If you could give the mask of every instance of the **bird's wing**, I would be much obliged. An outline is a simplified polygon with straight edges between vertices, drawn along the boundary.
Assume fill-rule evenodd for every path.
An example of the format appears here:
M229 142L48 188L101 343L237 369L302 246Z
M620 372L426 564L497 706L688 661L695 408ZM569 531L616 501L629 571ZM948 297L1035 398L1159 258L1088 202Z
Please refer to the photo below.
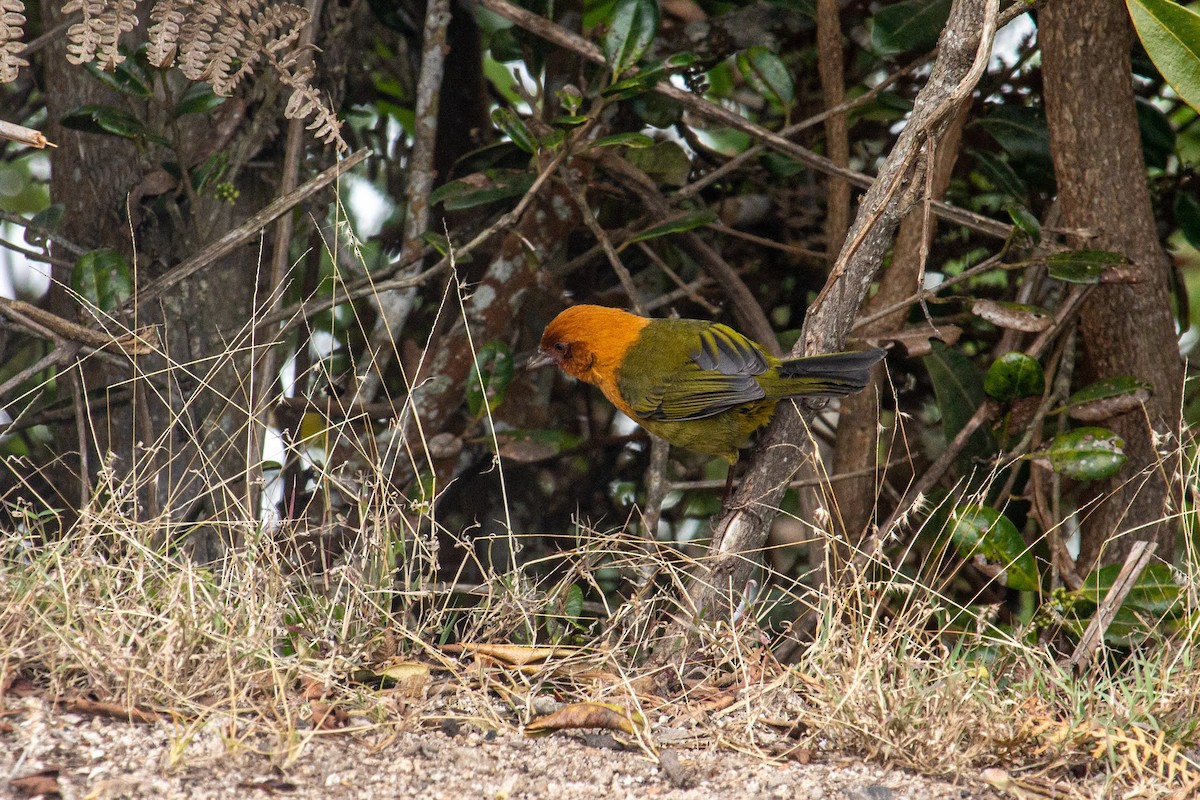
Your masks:
M677 369L664 375L662 380L651 385L639 396L631 399L631 408L642 418L667 421L694 420L714 416L740 404L762 399L766 393L754 378L767 370L770 366L764 353L754 342L722 324L710 324L699 330L695 346Z

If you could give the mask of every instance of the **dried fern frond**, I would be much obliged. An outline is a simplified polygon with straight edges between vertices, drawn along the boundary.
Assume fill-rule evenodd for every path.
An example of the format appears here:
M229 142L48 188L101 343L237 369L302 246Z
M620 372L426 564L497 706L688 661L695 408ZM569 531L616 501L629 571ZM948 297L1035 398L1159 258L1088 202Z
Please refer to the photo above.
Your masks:
M335 143L340 151L348 148L340 135L341 122L333 111L326 107L320 95L320 90L312 86L309 81L313 71L311 66L292 71L290 63L276 62L272 54L268 54L274 63L280 81L291 89L292 93L285 108L285 116L290 119L304 119L310 116L315 118L305 127L314 132L314 136L327 144Z
M23 26L25 21L23 0L0 0L0 84L15 81L20 67L28 66L28 62L18 55L22 48Z
M264 58L268 59L281 82L293 91L284 114L293 119L316 117L309 126L322 140L344 146L340 136L340 122L331 108L326 107L319 91L310 85L312 69L296 69L299 55L310 51L295 48L309 17L308 11L297 4L267 0L157 0L150 12L147 53L150 64L164 69L176 63L187 79L210 82L216 95L229 96ZM79 13L83 19L69 28L68 60L76 64L97 60L107 70L124 61L117 48L120 36L137 25L137 0L67 0L63 13ZM13 31L20 36L22 0L0 0L0 9L14 8ZM0 30L0 47L5 40Z
M147 58L153 66L161 68L173 66L176 57L181 31L195 5L194 0L159 0L150 11L151 24L148 33Z
M68 0L61 11L64 15L77 12L81 14L82 20L68 28L67 58L73 65L96 61L106 70L110 70L126 59L118 52L119 36L134 29L139 21L136 15L137 0Z

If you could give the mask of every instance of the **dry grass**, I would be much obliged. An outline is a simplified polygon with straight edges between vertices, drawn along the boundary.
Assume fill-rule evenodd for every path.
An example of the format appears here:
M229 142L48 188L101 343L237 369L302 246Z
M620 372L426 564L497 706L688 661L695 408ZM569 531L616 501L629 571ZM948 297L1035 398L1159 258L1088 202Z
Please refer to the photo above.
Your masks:
M296 568L295 555L314 534L301 520L270 528L251 518L227 518L222 538L239 544L212 566L199 566L171 544L181 537L176 522L136 517L137 477L93 494L76 527L61 539L43 533L47 520L27 508L0 538L0 692L19 676L55 698L90 697L179 719L178 756L186 760L191 731L220 721L231 748L263 733L282 762L297 757L306 738L335 729L386 732L455 718L483 727L519 726L545 711L546 699L615 701L652 724L636 731L639 743L653 753L665 731L690 730L685 742L716 742L772 759L841 750L936 775L979 775L1019 796L1185 796L1200 778L1194 747L1200 735L1198 561L1190 551L1178 575L1186 608L1180 630L1074 677L1029 629L1005 629L978 618L974 632L949 634L944 620L958 613L946 582L932 585L893 575L816 589L767 570L758 580L767 590L746 622L703 631L706 666L680 673L687 695L665 700L642 691L643 663L690 565L674 548L650 544L635 534L578 526L553 554L510 570L476 561L484 580L470 587L436 581L439 540L479 545L478 533L441 531L434 497L403 498L392 490L379 464L422 457L426 442L377 445L346 426L322 431L323 440L356 447L355 525L344 552L316 576ZM791 641L775 621L801 613L814 624L792 663L780 664L771 645ZM515 663L523 651L460 652L440 646L446 643L572 646L526 664ZM509 523L494 535L498 551L514 556L526 545ZM343 486L346 472L329 469L316 483Z

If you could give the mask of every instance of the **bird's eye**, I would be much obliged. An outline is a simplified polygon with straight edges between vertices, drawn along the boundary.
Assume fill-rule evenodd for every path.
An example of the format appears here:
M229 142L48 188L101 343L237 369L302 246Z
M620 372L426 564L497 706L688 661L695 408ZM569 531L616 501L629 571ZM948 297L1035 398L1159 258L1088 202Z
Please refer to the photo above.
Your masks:
M562 341L558 341L553 344L554 350L559 354L564 356L568 354L570 348L567 343Z

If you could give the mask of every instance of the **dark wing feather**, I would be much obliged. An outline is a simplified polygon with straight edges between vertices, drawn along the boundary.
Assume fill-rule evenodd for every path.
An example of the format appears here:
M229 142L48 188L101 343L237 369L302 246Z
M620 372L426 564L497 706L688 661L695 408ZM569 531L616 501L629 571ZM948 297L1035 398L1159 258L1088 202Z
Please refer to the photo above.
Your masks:
M698 342L679 369L670 374L630 405L643 418L666 421L695 420L714 416L741 404L763 399L766 393L755 377L766 371L770 366L764 353L755 343L725 325L709 324L698 331Z

